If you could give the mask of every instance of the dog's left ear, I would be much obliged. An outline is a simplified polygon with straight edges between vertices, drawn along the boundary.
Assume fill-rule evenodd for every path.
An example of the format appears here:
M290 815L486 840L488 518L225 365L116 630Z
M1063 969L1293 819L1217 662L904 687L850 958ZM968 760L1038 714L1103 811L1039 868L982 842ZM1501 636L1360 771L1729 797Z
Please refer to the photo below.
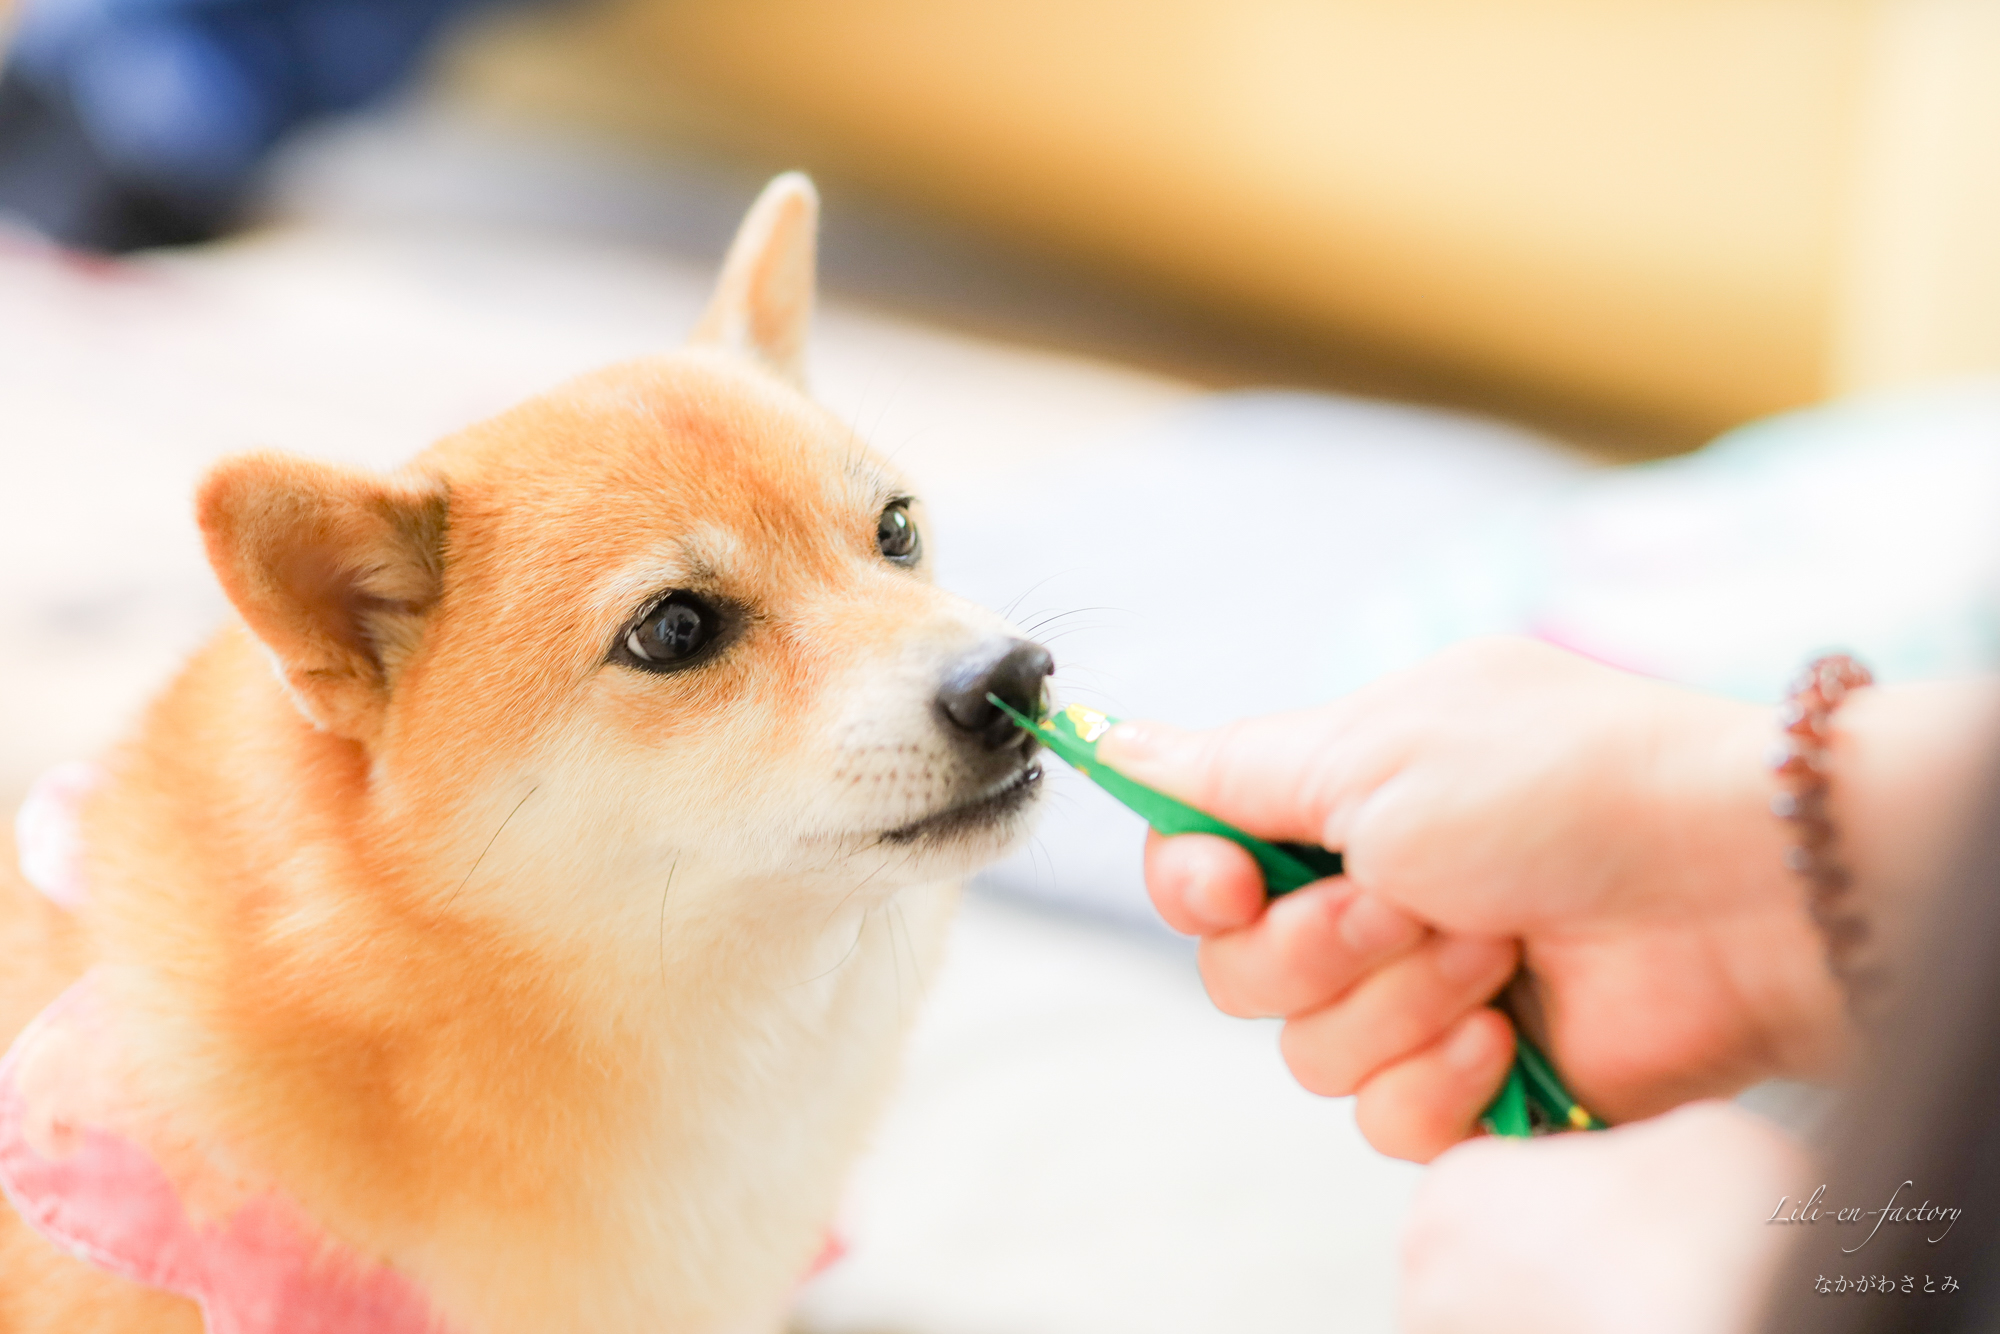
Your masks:
M197 513L208 556L225 592L250 629L271 653L283 683L303 713L320 728L366 743L377 734L396 672L417 645L425 616L440 595L448 497L441 481L395 478L272 454L252 454L225 460L208 472L198 490Z
M800 390L807 388L803 353L814 302L818 196L809 178L796 171L772 179L747 213L728 252L713 298L690 340L694 343L721 346L750 356Z

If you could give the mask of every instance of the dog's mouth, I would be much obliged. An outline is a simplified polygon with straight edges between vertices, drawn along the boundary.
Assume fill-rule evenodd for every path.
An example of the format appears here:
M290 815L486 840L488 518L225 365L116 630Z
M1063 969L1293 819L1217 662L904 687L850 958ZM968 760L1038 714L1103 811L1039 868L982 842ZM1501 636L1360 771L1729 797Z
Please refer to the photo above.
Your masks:
M880 837L884 843L905 844L921 840L938 840L996 823L1017 812L1032 799L1044 775L1040 762L1030 760L1012 775L973 800L930 814L910 823L885 832Z

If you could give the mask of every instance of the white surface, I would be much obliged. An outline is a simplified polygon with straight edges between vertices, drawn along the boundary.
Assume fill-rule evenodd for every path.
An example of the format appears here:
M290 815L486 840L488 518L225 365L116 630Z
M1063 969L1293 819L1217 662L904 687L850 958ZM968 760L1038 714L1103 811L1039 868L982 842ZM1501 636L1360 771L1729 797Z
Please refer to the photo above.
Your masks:
M799 1324L812 1334L1183 1334L1294 1334L1391 1329L1396 1230L1421 1169L1375 1155L1352 1125L1351 1100L1329 1102L1299 1090L1278 1060L1275 1024L1227 1019L1207 1005L1186 952L974 896L967 905L908 1066L898 1105L857 1178L847 1230L853 1253L806 1291Z

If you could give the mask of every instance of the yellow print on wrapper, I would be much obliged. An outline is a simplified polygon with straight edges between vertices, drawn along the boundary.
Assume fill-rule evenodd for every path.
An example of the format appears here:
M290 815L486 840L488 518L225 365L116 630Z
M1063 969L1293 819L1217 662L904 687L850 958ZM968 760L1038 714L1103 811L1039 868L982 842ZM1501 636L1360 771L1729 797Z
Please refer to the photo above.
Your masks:
M1111 719L1101 713L1077 704L1071 704L1062 709L1062 715L1067 718L1078 739L1087 744L1095 743L1113 724ZM1053 729L1053 720L1044 720L1043 726Z

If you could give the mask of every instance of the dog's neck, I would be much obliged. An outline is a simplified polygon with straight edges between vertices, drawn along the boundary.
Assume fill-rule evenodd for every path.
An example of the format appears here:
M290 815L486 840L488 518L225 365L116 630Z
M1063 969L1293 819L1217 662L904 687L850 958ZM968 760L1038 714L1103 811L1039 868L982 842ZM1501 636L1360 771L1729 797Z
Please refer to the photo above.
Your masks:
M432 856L426 830L385 831L370 807L366 759L300 724L251 647L226 635L153 715L90 810L95 929L133 1015L145 1015L150 1094L182 1103L346 1243L409 1272L470 1329L703 1327L757 1292L782 1291L816 1250L942 938L950 887L904 891L895 924L862 902L804 912L797 886L729 884L694 857L674 867L657 918L538 940L477 911L481 893L441 906L433 890L466 861ZM571 905L593 889L586 868L522 856L495 839L466 872L514 897Z

